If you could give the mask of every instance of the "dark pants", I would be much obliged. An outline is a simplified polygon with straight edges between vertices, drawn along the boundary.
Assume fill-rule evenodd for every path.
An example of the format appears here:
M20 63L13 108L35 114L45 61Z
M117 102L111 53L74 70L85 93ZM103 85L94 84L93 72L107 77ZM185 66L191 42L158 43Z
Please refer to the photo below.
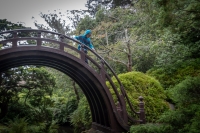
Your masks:
M88 60L85 56L85 61L88 65ZM87 55L87 51L88 50L84 49L85 54Z

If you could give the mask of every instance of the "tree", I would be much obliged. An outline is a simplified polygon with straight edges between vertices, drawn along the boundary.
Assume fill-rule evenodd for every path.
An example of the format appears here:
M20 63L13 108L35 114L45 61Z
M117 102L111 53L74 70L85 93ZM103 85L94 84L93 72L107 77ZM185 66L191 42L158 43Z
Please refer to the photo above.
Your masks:
M95 20L90 17L87 15L82 19L80 19L80 21L76 27L76 32L74 33L80 34L86 30L87 29L93 29L96 25Z
M22 82L24 82L24 84L20 86L23 87L25 89L25 93L27 91L24 102L26 105L26 101L29 97L29 103L30 101L33 106L40 106L41 102L45 97L46 96L51 96L53 91L54 88L55 90L56 84L55 79L48 71L43 68L31 67L32 68L24 69L22 71L21 77L20 77Z
M1 119L6 116L6 115L8 111L8 107L12 102L16 102L20 99L18 94L24 90L24 91L28 93L26 94L24 103L26 103L28 97L32 96L34 100L33 101L38 105L41 100L42 97L47 94L50 95L52 94L52 91L55 86L55 78L42 68L31 67L29 66L24 66L26 67L13 68L1 73L1 77L0 96L0 119Z
M9 21L6 20L8 19L0 19L0 32L1 32L8 30L17 29L26 28L21 24L16 24Z
M58 13L57 10L54 10L54 12L50 12L45 14L41 12L40 15L41 18L45 20L46 24L41 24L36 21L38 20L34 20L34 23L37 28L40 29L50 30L51 31L58 32L65 35L70 35L71 32L76 28L77 28L77 24L79 23L82 18L88 15L89 15L87 11L88 10L68 10L63 13L59 8ZM34 19L34 17L31 18Z
M153 66L155 58L155 52L151 52L149 49L151 48L149 42L152 42L152 39L148 41L144 40L147 39L151 39L145 36L150 36L145 31L142 35L139 31L141 26L140 26L142 22L139 22L140 16L134 12L134 9L130 8L124 9L120 8L116 8L108 11L108 10L102 8L102 9L97 12L94 20L92 21L96 21L94 26L96 26L92 29L93 33L93 37L92 39L94 44L96 44L95 48L98 48L98 52L106 59L110 60L109 64L113 64L113 65L117 63L118 66L122 66L126 68L126 71L131 71L133 67L140 71L146 72L149 68ZM84 21L81 21L80 24L84 23Z
M76 29L78 24L81 20L83 18L88 15L89 15L88 11L86 10L70 10L72 11L67 11L71 14L68 16L67 17L70 21L72 24L71 28L74 30L75 29Z
M190 55L187 55L186 59L189 58L199 58L199 32L199 12L200 2L197 0L191 0L193 1L187 0L180 1L176 0L167 2L166 0L151 0L149 1L139 0L136 5L138 10L142 11L152 19L148 18L149 22L153 23L152 24L151 27L157 29L155 34L161 34L165 33L166 28L169 31L173 38L177 37L179 37L173 40L174 45L179 44L189 48Z
M41 12L40 14L41 18L43 18L47 24L48 25L42 24L38 24L36 19L34 22L35 26L39 29L43 29L52 31L57 32L58 32L65 35L69 34L70 29L69 25L67 25L66 21L61 18L65 15L60 14L62 13L61 12L57 13L56 12L47 14L45 14ZM35 18L33 17L32 17L33 19Z
M89 11L90 15L95 16L97 12L99 9L99 8L104 7L107 9L115 8L119 7L123 7L132 6L133 4L132 0L88 0L86 4L87 9L88 7L88 13Z
M10 102L18 100L17 93L19 91L18 88L18 83L20 80L20 78L11 74L12 73L16 72L11 70L9 71L5 71L7 72L0 73L1 74L0 81L1 81L0 84L1 84L0 89L0 118L1 119L6 116L6 115L8 111L8 107Z

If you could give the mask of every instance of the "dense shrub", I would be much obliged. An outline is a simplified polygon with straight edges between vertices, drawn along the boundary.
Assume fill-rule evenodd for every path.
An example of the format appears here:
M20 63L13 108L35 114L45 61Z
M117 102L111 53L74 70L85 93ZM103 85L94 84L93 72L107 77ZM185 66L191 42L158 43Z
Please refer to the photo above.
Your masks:
M64 124L69 123L70 121L70 120L69 116L77 109L78 105L78 101L74 98L75 99L71 99L67 100L65 104L62 103L58 103L60 100L57 99L55 105L55 107L53 109L54 114L54 118L53 118L57 123L61 125Z
M87 101L86 97L82 97L79 102L78 107L70 116L70 121L73 126L74 126L75 130L75 132L80 132L82 131L90 128L92 121L91 114L88 102Z
M27 117L25 116L29 115L31 116L32 114L31 109L25 105L23 104L25 103L21 103L17 101L13 101L15 102L10 103L8 108L8 112L4 118L0 120L2 124L3 123L8 122L11 118L15 118L16 116L16 115L20 118Z
M9 121L8 130L9 133L26 133L27 131L27 126L28 124L26 119L25 118L21 118L21 119L16 118L12 121Z
M159 116L160 115L168 108L167 104L165 100L166 97L164 91L159 82L152 77L148 76L143 73L139 72L127 72L129 73L119 74L118 76L122 83L124 87L131 102L136 110L137 112L138 110L138 98L139 96L143 96L145 104L145 108L146 118L148 122L153 122L157 120ZM117 85L117 86L119 90L119 85L116 80L116 79L113 78L114 83ZM111 86L108 82L107 84L110 89L111 87ZM130 113L131 115L131 112L128 107L129 114Z

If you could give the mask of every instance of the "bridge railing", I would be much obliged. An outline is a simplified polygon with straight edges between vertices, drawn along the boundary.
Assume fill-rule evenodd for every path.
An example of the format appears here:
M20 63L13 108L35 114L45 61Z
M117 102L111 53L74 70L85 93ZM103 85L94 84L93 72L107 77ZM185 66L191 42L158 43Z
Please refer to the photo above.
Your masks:
M109 82L110 86L112 87L112 91L116 96L113 101L112 106L123 119L125 123L128 123L128 121L143 123L145 122L144 109L141 98L140 99L140 111L136 112L122 84L112 68L109 65L101 56L91 49L75 39L72 38L68 36L58 33L45 30L27 29L20 29L18 30L17 30L1 32L0 35L4 37L4 39L0 41L1 49L13 48L20 47L29 46L44 47L51 48L66 52L83 61L87 58L88 62L89 62L88 65L96 71L101 77L104 83ZM127 113L127 107L135 114L139 117L139 120L135 119L128 114ZM114 77L117 81L118 86L120 86L118 89L111 77ZM83 51L85 47L91 52L88 55ZM79 44L81 45L81 51L80 51L76 48L78 43ZM113 97L109 97L112 102ZM111 90L106 90L110 91L111 93Z

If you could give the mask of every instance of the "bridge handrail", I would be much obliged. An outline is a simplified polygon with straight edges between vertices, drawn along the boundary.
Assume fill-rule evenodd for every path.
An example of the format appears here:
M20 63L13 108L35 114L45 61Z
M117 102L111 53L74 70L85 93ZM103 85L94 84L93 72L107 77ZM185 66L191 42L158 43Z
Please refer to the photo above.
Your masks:
M105 66L109 69L117 81L120 86L120 90L122 95L124 96L127 101L130 108L135 114L137 114L139 113L135 111L133 106L130 101L126 92L121 82L118 77L114 71L106 61L99 55L94 51L92 50L87 46L77 40L66 35L63 35L63 34L51 31L44 30L32 29L15 29L17 30L12 30L1 32L0 31L0 35L3 34L19 32L35 32L40 36L35 37L36 40L41 37L41 33L50 33L56 35L57 35L61 38L65 38L72 41L73 42L75 42L81 45L81 47L85 47L91 52L98 58L101 59L101 60ZM108 78L109 82L113 85L111 86L115 86L115 87L113 87L115 94L116 94L119 101L121 105L121 106L125 106L127 105L123 105L123 104L121 100L120 96L118 92L115 85L114 84L111 79L112 78ZM132 120L134 119L129 116L127 117L131 120ZM20 40L25 39L25 37L21 37ZM0 41L0 42L4 42L5 41ZM46 38L41 38L43 39L44 39ZM31 38L33 38L32 36ZM139 119L138 121L140 121ZM107 75L108 77L108 74ZM135 123L135 120L134 121Z

